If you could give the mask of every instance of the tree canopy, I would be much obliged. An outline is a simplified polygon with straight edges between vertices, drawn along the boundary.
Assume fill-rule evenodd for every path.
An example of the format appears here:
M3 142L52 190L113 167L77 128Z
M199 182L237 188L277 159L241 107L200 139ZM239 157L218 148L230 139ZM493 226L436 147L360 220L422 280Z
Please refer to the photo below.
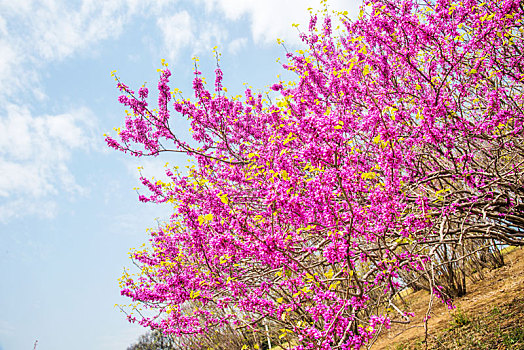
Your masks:
M165 152L183 152L195 162L187 172L174 168L166 169L169 183L140 177L150 193L140 195L141 202L172 203L174 212L167 222L151 233L151 248L134 251L133 258L140 270L136 276L124 274L121 291L148 312L129 311L128 320L186 339L207 339L226 330L248 330L269 338L268 327L279 332L279 340L296 349L357 349L373 340L382 328L396 322L409 322L411 313L400 305L398 295L403 288L424 280L429 291L452 308L452 298L462 293L455 282L446 283L444 266L454 271L470 257L499 244L524 245L523 42L523 3L517 0L463 1L367 0L358 19L350 20L346 13L331 14L327 12L312 14L308 31L300 35L305 49L289 54L283 68L296 74L296 81L275 83L265 94L246 89L243 96L228 96L222 83L223 73L218 65L213 88L208 88L197 66L193 83L194 99L183 99L170 86L171 72L165 63L159 74L158 100L151 109L148 89L142 86L136 93L117 78L121 103L130 109L117 138L105 137L109 146L136 156L158 156ZM171 118L186 118L191 124L192 142L184 142L170 125ZM334 19L342 24L332 29Z

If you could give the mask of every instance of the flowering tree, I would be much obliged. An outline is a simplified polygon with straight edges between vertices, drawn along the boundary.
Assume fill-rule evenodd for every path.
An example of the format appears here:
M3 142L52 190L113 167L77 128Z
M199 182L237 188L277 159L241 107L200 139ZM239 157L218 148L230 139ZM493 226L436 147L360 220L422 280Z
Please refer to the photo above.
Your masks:
M118 80L118 88L124 93L118 100L131 109L117 140L107 136L109 146L136 156L157 156L164 152L183 152L196 162L187 174L168 168L169 183L140 178L151 193L139 196L142 202L173 203L173 214L167 223L151 234L151 248L132 254L141 271L137 276L123 275L121 291L150 312L128 315L130 321L182 337L219 332L223 329L249 329L263 335L268 325L280 331L280 339L299 349L357 349L375 339L380 329L394 322L409 322L409 314L396 304L397 294L411 279L424 277L431 293L449 304L453 292L434 282L443 254L455 254L450 261L459 265L468 241L524 245L523 49L523 3L516 0L480 1L369 0L364 3L359 20L349 20L346 13L322 16L320 25L313 14L308 32L300 35L306 48L288 56L284 68L297 74L294 82L277 82L266 96L247 89L242 99L225 96L220 67L216 68L215 87L210 91L196 68L193 84L195 99L175 99L168 83L172 72L166 66L160 71L158 109L150 109L145 86L135 92ZM194 142L183 142L169 125L172 117L189 119ZM331 19L336 17L344 24L333 34Z

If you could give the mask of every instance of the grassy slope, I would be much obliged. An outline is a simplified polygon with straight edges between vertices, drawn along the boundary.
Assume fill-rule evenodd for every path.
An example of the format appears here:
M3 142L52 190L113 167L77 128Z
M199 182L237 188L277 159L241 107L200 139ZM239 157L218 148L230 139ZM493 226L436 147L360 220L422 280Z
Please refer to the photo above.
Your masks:
M506 266L486 272L486 278L480 282L468 285L468 293L463 297L455 301L456 310L449 310L437 300L433 306L428 324L428 334L426 343L424 325L422 318L427 312L429 297L428 293L420 291L405 297L405 301L410 309L415 311L417 315L411 324L406 326L396 325L382 336L372 345L371 350L437 349L507 349L524 350L524 249L520 248L505 255Z

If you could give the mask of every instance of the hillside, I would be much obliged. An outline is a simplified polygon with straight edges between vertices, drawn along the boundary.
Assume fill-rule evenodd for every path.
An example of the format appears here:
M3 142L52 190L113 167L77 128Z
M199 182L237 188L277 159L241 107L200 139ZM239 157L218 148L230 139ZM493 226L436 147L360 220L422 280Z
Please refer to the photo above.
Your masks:
M468 284L468 293L455 301L456 310L449 310L439 301L435 301L428 324L427 349L524 349L524 249L518 248L505 255L506 266L489 271L483 271L486 278L478 282ZM371 348L373 350L425 349L424 335L425 331L422 317L427 313L429 294L423 291L419 291L405 297L405 302L416 314L414 321L409 325L395 325L375 342Z

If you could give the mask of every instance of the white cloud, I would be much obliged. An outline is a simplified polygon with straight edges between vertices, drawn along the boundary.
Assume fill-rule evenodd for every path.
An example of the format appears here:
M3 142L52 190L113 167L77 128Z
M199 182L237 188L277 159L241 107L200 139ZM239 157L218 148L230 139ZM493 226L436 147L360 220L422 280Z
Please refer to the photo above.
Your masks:
M181 49L191 44L194 40L194 36L192 26L192 19L187 10L173 14L172 16L162 17L157 20L157 25L162 32L165 47L168 53L169 60L175 60Z
M43 161L63 161L69 158L71 149L88 147L88 136L85 131L92 127L90 123L91 112L86 108L81 108L57 115L32 116L27 107L10 104L6 109L7 115L0 120L0 132L3 136L0 140L0 154L5 155L17 160L31 160L37 156Z
M7 27L5 19L0 15L0 34L5 35L3 36L7 35Z
M28 13L19 16L25 26L29 30L37 55L45 60L60 60L93 43L111 37L117 37L121 32L127 13L121 10L126 9L124 1L84 1L79 9L72 8L70 3L51 0L32 3Z
M55 217L57 213L57 202L50 200L33 200L26 198L19 198L15 200L8 201L0 205L0 222L5 223L14 218L17 218L25 216L34 216L47 219Z
M11 43L4 38L0 38L0 98L4 95L11 95L16 91L21 88L23 84L22 71L22 66L20 58L20 50L12 43ZM29 80L30 76L26 75L25 80Z
M186 11L182 11L169 16L161 17L157 20L157 25L161 31L163 36L165 50L170 61L175 61L182 50L189 48L192 55L197 55L210 50L215 46L220 46L227 40L228 34L221 23L214 18L207 20L200 18L196 20Z
M307 30L309 18L308 8L319 9L319 4L318 0L289 0L285 1L277 0L267 0L263 1L255 0L207 0L205 8L209 11L214 11L215 7L221 10L229 20L238 20L243 16L247 16L251 23L251 32L253 40L257 43L274 43L277 38L280 38L295 43L299 42L298 33L296 29L291 26L294 23L300 24L303 31ZM327 2L332 10L347 10L351 15L356 16L361 0L344 1L346 0L332 0Z
M32 213L44 217L53 216L56 208L49 199L60 191L72 194L83 194L86 190L77 183L68 168L68 163L71 159L74 150L81 149L86 150L92 147L91 133L94 127L92 123L93 117L92 113L86 108L75 109L59 115L51 115L33 116L27 107L12 104L7 106L5 115L0 118L0 173L0 198L4 197L0 206L0 220L4 221L8 218L24 213Z
M228 52L233 55L235 55L243 48L247 45L247 38L243 37L244 38L239 38L235 39L229 43L228 48Z
M116 38L123 32L125 25L131 23L137 14L146 17L159 15L178 1L174 0L83 0L79 2L73 2L66 0L0 0L0 69L0 97L16 97L19 92L30 86L34 97L43 98L45 93L40 86L40 69L48 63L65 59L83 50L94 47L96 43L109 38Z
M34 0L19 0L15 1L5 0L0 0L0 8L2 8L4 13L27 13L31 8L33 1Z
M198 54L205 52L209 52L215 45L221 47L228 38L228 32L224 29L224 25L219 22L210 22L206 21L199 26L198 38L194 46L193 53Z

